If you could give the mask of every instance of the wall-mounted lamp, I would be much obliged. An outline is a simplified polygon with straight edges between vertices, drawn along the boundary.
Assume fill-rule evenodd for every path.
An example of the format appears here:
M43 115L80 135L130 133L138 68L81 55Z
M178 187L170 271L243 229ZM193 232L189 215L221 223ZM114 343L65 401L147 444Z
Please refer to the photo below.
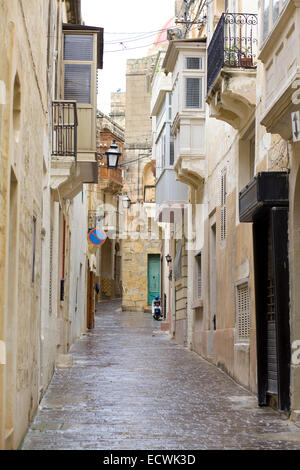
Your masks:
M168 254L168 256L167 254L165 258L166 258L167 265L168 264L169 265L172 261L172 257Z
M113 169L117 169L118 165L119 158L121 154L118 149L118 147L114 139L108 151L105 152L105 154L107 158L107 168Z
M131 205L138 203L139 202L132 202L128 195L129 194L125 194L122 198L122 205L124 209L129 209Z
M128 195L126 193L122 198L122 204L124 209L129 209L131 204L131 201Z

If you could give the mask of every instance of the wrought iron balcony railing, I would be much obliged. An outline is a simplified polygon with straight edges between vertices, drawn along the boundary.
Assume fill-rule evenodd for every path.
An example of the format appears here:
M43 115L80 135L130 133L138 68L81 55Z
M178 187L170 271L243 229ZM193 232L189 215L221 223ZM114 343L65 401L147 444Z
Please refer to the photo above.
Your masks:
M78 123L76 101L61 101L52 101L52 156L69 156L77 158L77 129Z
M223 13L212 38L208 48L207 83L207 94L209 93L223 66L235 68L256 68L255 60L257 50L257 27L258 21L257 14L243 13Z

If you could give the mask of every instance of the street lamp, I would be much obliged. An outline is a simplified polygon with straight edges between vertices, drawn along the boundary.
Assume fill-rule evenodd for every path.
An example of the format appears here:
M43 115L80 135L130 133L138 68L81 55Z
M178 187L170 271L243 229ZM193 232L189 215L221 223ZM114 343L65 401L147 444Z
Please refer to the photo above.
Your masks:
M168 254L168 256L167 254L165 258L166 258L167 265L168 264L169 265L172 261L172 257Z
M114 139L108 151L105 152L105 154L107 158L107 168L116 169L117 169L118 165L119 158L121 154L118 149L118 147Z
M131 204L131 201L128 195L126 193L122 198L122 204L124 209L129 209Z

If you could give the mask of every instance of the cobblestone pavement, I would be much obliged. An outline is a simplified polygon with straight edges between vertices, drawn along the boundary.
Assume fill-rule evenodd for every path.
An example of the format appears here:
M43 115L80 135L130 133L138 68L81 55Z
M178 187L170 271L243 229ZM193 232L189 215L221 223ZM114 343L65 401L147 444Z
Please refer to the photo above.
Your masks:
M116 301L98 306L95 328L75 343L71 350L73 357L73 367L66 369L57 369L39 410L23 444L23 449L80 449L120 449L168 450L186 449L300 449L300 429L271 409L258 407L255 397L237 385L223 373L193 353L178 345L164 333L160 332L160 324L152 319L149 313L116 312L121 305Z

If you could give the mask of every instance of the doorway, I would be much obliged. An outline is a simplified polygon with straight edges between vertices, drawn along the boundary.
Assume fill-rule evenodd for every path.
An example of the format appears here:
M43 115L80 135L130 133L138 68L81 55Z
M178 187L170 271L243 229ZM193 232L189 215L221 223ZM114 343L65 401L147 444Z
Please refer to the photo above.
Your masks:
M161 275L160 260L160 255L158 254L149 254L148 257L148 306L152 305L153 298L157 296L160 297L160 279Z

